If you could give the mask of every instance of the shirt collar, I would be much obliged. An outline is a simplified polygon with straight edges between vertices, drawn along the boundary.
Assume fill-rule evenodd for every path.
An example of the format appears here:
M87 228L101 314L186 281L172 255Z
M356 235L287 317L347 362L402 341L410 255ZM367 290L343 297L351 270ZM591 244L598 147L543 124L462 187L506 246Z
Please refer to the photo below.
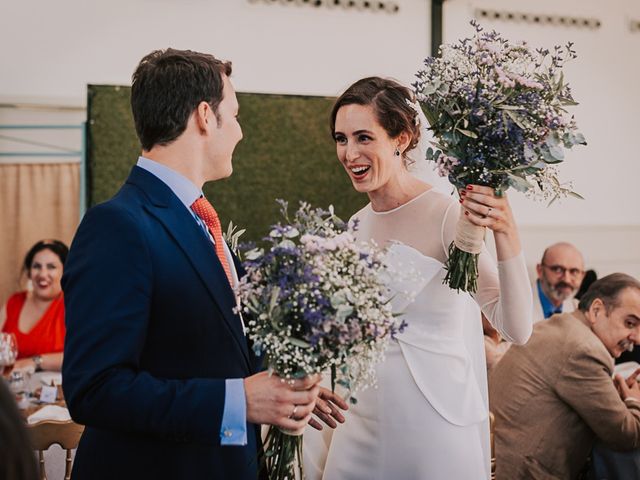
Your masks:
M202 191L188 179L174 170L162 164L144 157L140 156L137 162L137 166L151 173L168 186L184 205L189 210L194 201L202 195Z
M544 318L548 318L554 314L558 313L562 313L563 309L563 305L561 303L558 307L554 306L550 299L545 295L541 287L539 278L536 282L540 301L542 307Z

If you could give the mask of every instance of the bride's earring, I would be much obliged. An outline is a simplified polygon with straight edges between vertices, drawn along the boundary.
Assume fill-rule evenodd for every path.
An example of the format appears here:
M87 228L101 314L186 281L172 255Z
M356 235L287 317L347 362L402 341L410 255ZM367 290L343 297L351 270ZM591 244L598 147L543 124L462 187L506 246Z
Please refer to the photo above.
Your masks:
M398 148L396 148L394 152L395 157L396 156L400 156L400 152Z

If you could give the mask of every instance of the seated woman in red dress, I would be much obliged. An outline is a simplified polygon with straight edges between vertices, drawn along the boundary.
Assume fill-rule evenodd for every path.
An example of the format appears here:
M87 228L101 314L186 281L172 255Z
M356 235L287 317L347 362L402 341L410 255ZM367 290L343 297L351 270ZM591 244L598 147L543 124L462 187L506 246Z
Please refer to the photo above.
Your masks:
M36 370L50 370L61 371L65 332L63 295L60 283L63 271L63 266L68 253L68 246L57 240L43 240L38 242L30 249L25 258L23 268L32 286L29 290L14 293L0 311L0 331L15 334L18 347L18 359L14 365L15 369L32 367Z

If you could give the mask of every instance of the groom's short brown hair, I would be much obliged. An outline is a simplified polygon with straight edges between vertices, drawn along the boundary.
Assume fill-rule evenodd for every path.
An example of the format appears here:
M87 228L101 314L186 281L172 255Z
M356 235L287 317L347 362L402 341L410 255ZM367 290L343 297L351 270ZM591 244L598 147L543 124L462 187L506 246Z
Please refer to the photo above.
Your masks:
M163 50L156 50L147 55L141 60L132 77L131 106L137 134L143 148L146 152L156 145L167 145L180 136L186 128L189 117L202 101L209 103L216 116L218 107L223 98L223 75L230 76L232 70L231 63L216 59L213 55L186 50L169 49Z

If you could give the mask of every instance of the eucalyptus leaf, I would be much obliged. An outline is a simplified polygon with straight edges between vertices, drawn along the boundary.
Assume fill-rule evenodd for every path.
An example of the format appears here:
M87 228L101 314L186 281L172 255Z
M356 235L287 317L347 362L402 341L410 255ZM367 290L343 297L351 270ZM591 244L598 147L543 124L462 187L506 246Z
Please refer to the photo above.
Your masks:
M307 349L312 347L311 344L303 340L293 337L288 337L287 340L290 343L301 348L303 348Z
M269 309L269 313L271 316L271 313L274 309L277 306L281 290L279 286L274 286L271 295Z
M534 149L532 149L529 145L525 143L524 148L524 157L530 162L536 158L537 158L537 154Z
M293 249L296 247L295 243L288 239L283 239L278 245L279 247L289 249Z
M562 160L558 160L554 157L551 154L548 147L544 146L539 150L541 150L541 154L545 163L550 164L554 164L561 163Z
M571 148L577 143L575 135L571 132L566 132L563 136L563 145L567 148Z
M352 314L354 310L352 306L347 304L343 305L341 305L337 308L336 315L336 319L340 322L342 323L348 317Z
M421 104L421 107L429 124L429 125L433 126L436 122L436 115L428 108Z
M290 227L292 228L288 228L284 233L284 236L287 238L294 238L298 236L299 236L299 231L294 227Z
M509 170L512 172L521 172L519 171L525 172L529 169L532 168L531 165L519 165ZM502 173L501 171L497 171L496 173Z
M558 146L550 146L549 148L549 152L552 157L559 162L564 160L565 156L562 147Z
M578 133L576 134L575 135L575 143L583 145L587 145L586 139L582 133Z
M574 100L570 98L561 98L560 100L562 105L567 106L575 106L579 105L579 102L577 102Z
M471 138L476 139L478 138L478 135L475 133L471 131L463 129L457 128L457 132L458 131L464 135Z
M432 160L434 159L433 154L434 156L434 150L432 147L428 147L426 151L426 159L428 160Z
M423 87L422 92L425 95L431 95L435 93L437 91L438 87L432 84L428 84Z
M506 104L500 104L495 106L499 109L505 110L516 111L522 110L525 108L521 106L508 105Z
M562 89L564 85L564 72L561 71L560 74L558 82L556 87L558 92L560 92Z
M557 135L555 133L548 135L545 140L546 145L550 148L550 150L554 147L555 147L559 146L560 142L560 140Z
M520 117L515 113L513 111L507 110L506 112L509 117L518 127L524 130L526 129L526 128L521 121Z
M256 260L264 255L264 253L263 249L259 248L254 248L254 249L247 251L244 256L247 260L251 261Z
M337 292L331 296L330 301L332 307L336 309L338 309L343 305L346 303L346 296L341 292L339 291Z
M578 199L584 200L585 198L581 195L576 192L570 191L566 193L568 194L567 195L571 196Z
M269 316L270 322L274 329L279 330L284 330L285 326L282 322L282 311L279 306L275 306L270 312Z
M510 173L506 173L509 181L509 185L518 191L523 192L527 191L534 186L524 178Z

